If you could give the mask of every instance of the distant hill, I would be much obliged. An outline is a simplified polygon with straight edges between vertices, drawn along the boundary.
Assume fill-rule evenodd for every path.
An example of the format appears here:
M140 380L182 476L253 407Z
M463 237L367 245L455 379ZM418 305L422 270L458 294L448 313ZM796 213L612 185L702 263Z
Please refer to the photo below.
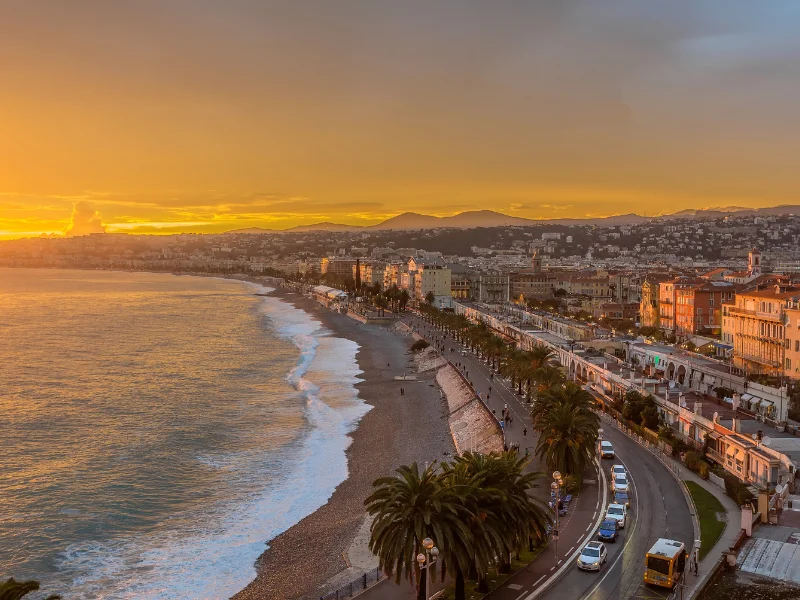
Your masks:
M227 233L240 233L263 234L267 233L327 231L334 232L356 231L411 230L443 228L455 228L468 229L480 227L529 226L550 224L557 225L592 225L600 227L612 227L624 225L634 225L657 220L722 218L729 215L744 216L760 215L765 216L788 214L800 215L800 205L785 205L781 206L753 209L741 207L726 207L699 209L687 209L671 214L652 217L630 214L591 218L531 219L510 216L492 210L469 211L446 217L440 217L410 212L406 212L371 226L357 226L327 222L298 226L284 230L253 228L233 230Z

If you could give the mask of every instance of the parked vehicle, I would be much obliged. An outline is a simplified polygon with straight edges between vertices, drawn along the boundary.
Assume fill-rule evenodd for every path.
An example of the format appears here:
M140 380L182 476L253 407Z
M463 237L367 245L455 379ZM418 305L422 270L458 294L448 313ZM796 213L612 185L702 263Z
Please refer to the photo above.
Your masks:
M602 542L592 541L586 544L577 560L577 567L582 570L595 571L599 571L602 565L607 559L607 551L605 546Z

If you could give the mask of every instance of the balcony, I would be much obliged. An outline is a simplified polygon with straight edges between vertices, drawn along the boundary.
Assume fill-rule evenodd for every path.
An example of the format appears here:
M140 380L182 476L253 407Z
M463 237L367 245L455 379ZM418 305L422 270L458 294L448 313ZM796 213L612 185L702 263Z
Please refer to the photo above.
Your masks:
M777 323L782 323L782 315L780 314L764 312L736 307L730 305L727 309L728 315L739 315L774 321Z

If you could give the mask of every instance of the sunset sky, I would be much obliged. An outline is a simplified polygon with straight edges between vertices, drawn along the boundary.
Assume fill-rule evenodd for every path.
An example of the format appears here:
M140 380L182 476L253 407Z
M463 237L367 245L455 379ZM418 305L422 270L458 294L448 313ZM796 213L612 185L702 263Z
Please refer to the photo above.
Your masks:
M0 238L71 232L213 232L252 226L279 228L322 221L369 225L407 210L440 215L487 208L528 218L577 217L635 212L650 215L711 206L770 206L800 202L800 2L555 0L525 2L336 0L271 2L254 0L0 1Z

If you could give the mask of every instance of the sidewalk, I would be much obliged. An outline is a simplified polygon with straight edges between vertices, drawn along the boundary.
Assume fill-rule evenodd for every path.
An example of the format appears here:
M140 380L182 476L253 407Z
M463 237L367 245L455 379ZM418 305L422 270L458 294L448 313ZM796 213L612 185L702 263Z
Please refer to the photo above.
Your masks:
M722 559L721 552L728 550L733 545L740 532L740 522L741 508L720 488L684 467L680 476L685 480L693 482L705 489L719 500L725 510L728 519L725 528L716 543L699 564L697 577L691 576L687 578L686 592L684 597L688 600L695 597L703 587Z

